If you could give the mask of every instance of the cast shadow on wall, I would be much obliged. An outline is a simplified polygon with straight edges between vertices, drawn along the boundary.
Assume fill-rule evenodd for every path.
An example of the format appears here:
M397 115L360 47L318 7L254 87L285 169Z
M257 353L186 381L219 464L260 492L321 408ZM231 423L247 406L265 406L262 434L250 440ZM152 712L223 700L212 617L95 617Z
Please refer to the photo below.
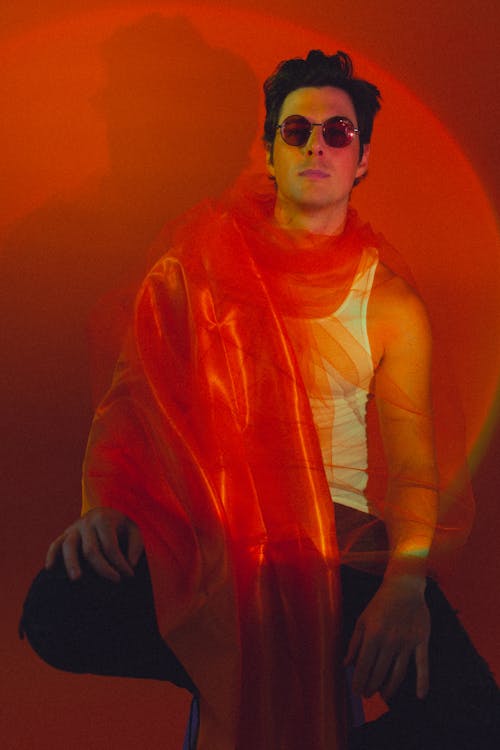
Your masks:
M29 514L43 502L44 518L39 533L57 534L61 509L70 506L70 518L78 512L80 466L93 407L89 384L88 320L92 315L95 352L98 360L93 393L99 396L109 382L128 308L138 282L146 270L149 246L165 224L205 197L215 197L231 184L246 165L256 130L258 93L256 77L244 61L226 49L210 47L187 19L149 15L133 25L116 30L102 48L107 84L93 101L106 124L110 169L106 176L88 180L70 196L57 196L10 227L4 237L0 263L3 282L1 313L5 331L4 358L4 433L10 436L6 457L7 485L15 515Z

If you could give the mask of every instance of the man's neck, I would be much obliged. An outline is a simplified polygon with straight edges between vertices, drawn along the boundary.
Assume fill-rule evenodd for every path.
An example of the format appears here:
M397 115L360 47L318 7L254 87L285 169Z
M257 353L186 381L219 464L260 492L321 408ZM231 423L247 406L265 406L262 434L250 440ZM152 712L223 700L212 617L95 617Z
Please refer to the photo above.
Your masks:
M290 206L286 201L280 200L279 195L276 201L274 213L275 221L282 229L293 231L303 232L318 235L326 235L333 236L340 235L343 231L345 226L347 213L347 205L343 205L338 207L329 206L321 210L297 210L296 206Z

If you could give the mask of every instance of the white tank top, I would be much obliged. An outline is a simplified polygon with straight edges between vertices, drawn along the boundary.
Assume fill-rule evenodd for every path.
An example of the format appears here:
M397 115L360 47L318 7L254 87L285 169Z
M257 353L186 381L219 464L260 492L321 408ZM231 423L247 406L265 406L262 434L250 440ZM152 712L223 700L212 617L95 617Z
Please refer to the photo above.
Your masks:
M367 329L367 308L378 260L376 249L365 249L363 253L349 293L339 308L329 317L310 321L311 331L314 343L308 376L304 378L315 425L319 436L325 472L333 501L364 512L370 511L365 496L367 480L367 464L366 409L374 372L373 363Z

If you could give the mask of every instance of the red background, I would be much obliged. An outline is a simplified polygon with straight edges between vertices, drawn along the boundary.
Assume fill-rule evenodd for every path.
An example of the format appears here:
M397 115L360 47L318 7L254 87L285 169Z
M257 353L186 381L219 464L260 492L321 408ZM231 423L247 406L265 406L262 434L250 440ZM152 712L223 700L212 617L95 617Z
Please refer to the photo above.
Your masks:
M476 4L433 1L315 2L282 1L180 4L83 2L46 0L43 5L25 0L0 9L3 160L0 209L2 287L1 316L5 334L2 400L3 550L4 608L2 622L2 747L15 749L180 748L187 704L186 696L165 684L67 675L48 668L16 636L16 623L25 591L43 558L48 542L78 514L80 464L92 411L87 322L99 299L141 274L149 244L165 219L171 218L206 193L216 193L245 166L244 158L257 167L262 157L256 128L263 112L257 87L277 61L316 46L350 51L361 73L381 84L385 105L377 123L370 176L354 196L360 211L406 253L420 282L427 282L430 267L437 281L430 301L447 312L433 322L448 331L452 363L463 398L473 459L478 510L476 526L456 572L445 587L477 644L495 672L500 674L499 603L496 591L500 570L497 534L498 443L494 399L500 367L498 348L498 231L492 206L498 202L500 165L495 130L498 121L497 4L483 0ZM97 315L99 335L93 343L106 355L94 377L94 391L102 389L117 321L101 317ZM236 72L236 88L222 76L228 62ZM227 49L230 59L212 52L212 44ZM191 23L167 21L179 13Z

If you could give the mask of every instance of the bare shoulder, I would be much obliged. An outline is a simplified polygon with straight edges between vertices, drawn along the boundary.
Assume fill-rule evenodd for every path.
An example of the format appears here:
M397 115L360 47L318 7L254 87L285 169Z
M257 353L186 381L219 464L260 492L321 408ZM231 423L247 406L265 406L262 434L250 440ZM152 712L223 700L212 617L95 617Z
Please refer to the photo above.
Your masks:
M383 264L378 264L368 308L368 330L375 361L380 362L383 356L398 346L411 347L421 351L430 347L431 335L428 315L424 302L416 291L402 278L394 273Z

